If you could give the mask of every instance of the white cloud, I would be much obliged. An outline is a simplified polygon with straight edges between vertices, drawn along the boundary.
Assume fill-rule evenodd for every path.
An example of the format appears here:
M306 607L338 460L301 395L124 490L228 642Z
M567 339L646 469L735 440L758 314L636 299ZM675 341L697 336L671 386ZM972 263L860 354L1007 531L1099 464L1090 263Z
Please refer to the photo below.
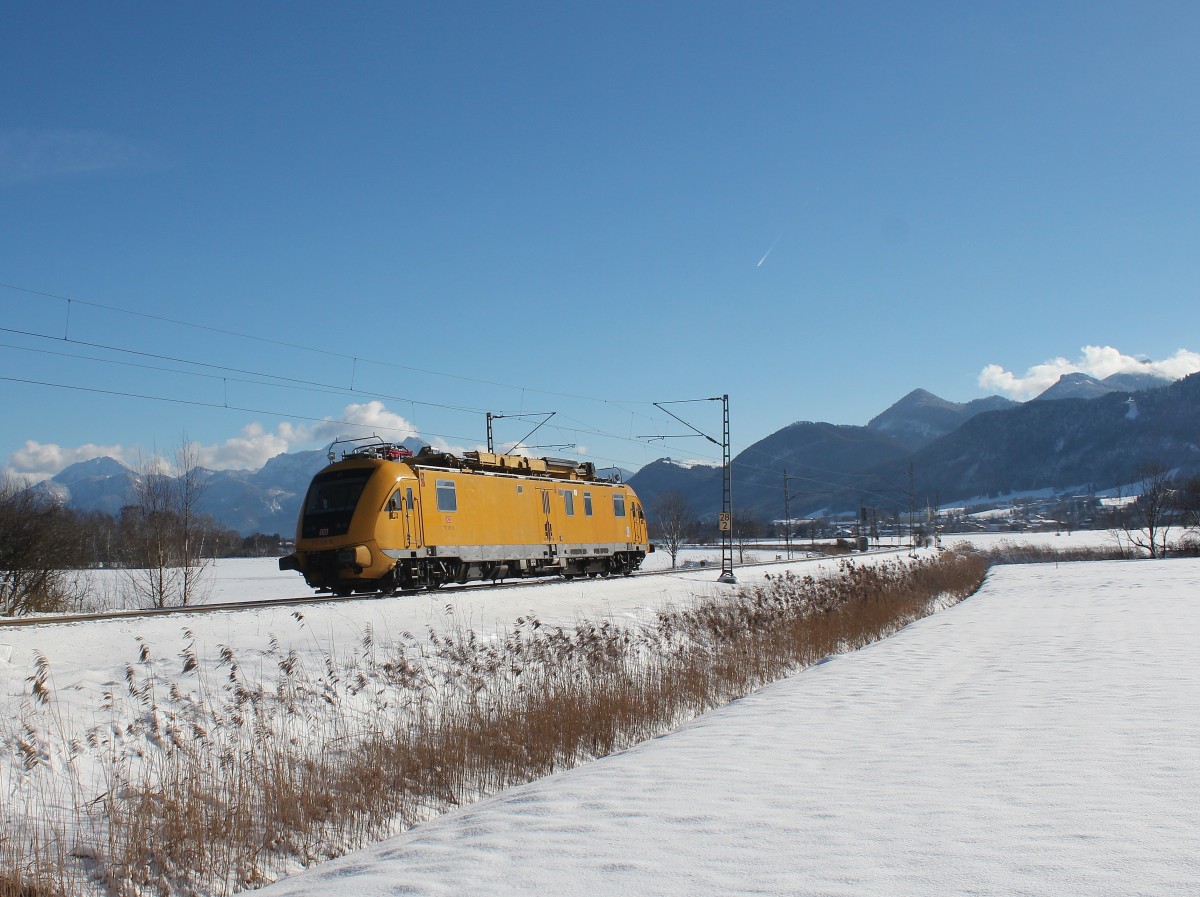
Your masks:
M1159 361L1145 360L1124 354L1112 347L1085 346L1075 361L1057 357L1029 368L1023 376L1019 376L996 364L988 364L979 375L978 383L982 388L998 391L1012 398L1023 401L1037 396L1055 383L1064 374L1079 372L1101 379L1117 373L1152 373L1176 379L1200 370L1200 353L1180 349L1173 355Z
M235 469L258 469L275 455L317 443L326 444L336 438L375 435L398 441L408 436L418 435L417 429L405 418L388 410L382 402L372 401L367 403L347 405L337 420L330 418L311 426L282 422L269 431L256 421L243 427L239 435L212 445L192 444L200 465L212 470ZM169 472L173 465L173 451L154 450L147 452L136 446L88 444L74 448L28 440L24 447L11 455L0 473L32 483L51 478L73 463L109 456L136 470L147 466ZM463 448L436 439L435 447L461 455Z
M1151 368L1156 372L1177 379L1187 376L1200 370L1200 353L1179 349L1175 354L1159 362L1151 362Z
M382 402L376 400L361 404L351 404L346 407L338 420L328 419L316 425L311 432L311 438L327 442L339 437L344 438L378 435L383 438L400 440L408 436L418 434L415 426L402 416L388 410Z
M0 129L0 184L10 184L81 175L102 171L144 167L156 164L146 148L122 137L97 131L58 129Z
M228 469L246 469L255 470L261 467L272 457L286 451L300 433L300 429L286 423L279 425L274 433L266 431L258 422L245 425L240 435L215 446L195 446L200 465L213 470Z

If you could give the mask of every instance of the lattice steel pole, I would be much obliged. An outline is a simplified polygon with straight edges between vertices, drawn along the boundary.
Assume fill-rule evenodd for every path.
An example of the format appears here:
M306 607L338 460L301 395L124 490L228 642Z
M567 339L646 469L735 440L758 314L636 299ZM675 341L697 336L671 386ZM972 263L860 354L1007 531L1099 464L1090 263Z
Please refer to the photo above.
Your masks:
M786 550L786 555L788 560L792 560L791 533L791 516L790 507L791 499L790 488L789 484L791 480L802 478L799 476L789 476L785 467L783 473L784 497L784 538Z
M733 572L733 511L731 493L730 423L728 394L724 394L721 398L723 406L723 436L722 440L723 458L723 485L722 508L720 521L722 533L722 572L717 581L725 583L736 583L736 578Z

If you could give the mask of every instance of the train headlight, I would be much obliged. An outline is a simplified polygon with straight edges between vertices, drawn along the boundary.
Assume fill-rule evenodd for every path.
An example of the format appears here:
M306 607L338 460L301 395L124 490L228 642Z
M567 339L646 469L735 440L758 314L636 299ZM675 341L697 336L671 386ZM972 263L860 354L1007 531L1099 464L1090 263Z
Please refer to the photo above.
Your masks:
M338 551L337 556L338 562L343 566L357 568L358 572L371 565L371 555L367 546L360 545L350 548L342 549Z

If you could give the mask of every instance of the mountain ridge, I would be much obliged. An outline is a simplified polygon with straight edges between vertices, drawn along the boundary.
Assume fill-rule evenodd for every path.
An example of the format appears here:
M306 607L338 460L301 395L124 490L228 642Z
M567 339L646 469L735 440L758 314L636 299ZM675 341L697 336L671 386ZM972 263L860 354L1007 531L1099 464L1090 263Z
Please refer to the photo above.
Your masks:
M783 516L785 482L791 515L853 511L864 505L907 507L909 464L914 465L918 504L1087 483L1110 487L1129 478L1138 460L1161 460L1184 471L1200 470L1200 373L1166 385L1138 390L1125 388L1144 381L1113 381L1095 398L1064 397L1019 403L994 395L964 403L949 402L924 389L914 389L862 426L796 420L746 447L731 462L735 510L774 520ZM324 450L276 454L257 470L205 470L200 510L244 535L258 532L291 534L310 480L328 461ZM75 463L36 487L75 508L117 514L133 500L137 473L114 459L103 457ZM721 506L720 466L690 465L660 458L626 477L652 512L656 499L669 492L683 492L701 517L715 517ZM1093 386L1078 377L1066 382Z

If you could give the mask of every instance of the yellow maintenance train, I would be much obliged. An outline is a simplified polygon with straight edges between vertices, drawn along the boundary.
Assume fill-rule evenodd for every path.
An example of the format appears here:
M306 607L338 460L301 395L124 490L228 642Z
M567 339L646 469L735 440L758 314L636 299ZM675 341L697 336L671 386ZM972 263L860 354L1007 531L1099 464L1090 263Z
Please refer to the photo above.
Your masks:
M312 588L341 595L433 588L449 583L549 575L572 577L633 573L653 548L648 542L644 509L632 489L619 481L598 477L592 463L467 451L461 457L424 447L416 456L401 446L378 442L346 452L313 477L298 522L295 553L279 559L280 570L298 570Z

